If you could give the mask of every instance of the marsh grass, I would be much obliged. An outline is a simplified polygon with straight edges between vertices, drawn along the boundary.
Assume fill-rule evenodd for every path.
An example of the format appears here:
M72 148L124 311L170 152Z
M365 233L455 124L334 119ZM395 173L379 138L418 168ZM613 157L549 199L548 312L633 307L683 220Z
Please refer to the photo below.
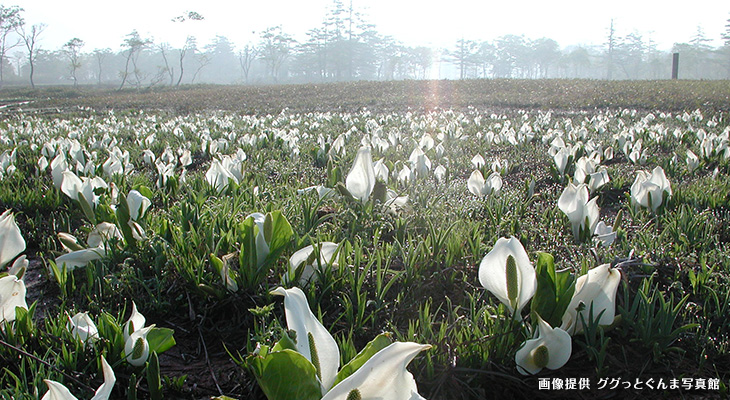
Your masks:
M14 325L0 332L0 338L54 367L0 345L0 395L26 399L45 392L44 378L64 380L79 397L89 394L59 373L73 375L92 388L101 381L96 356L106 354L118 377L113 397L148 398L154 377L121 361L119 342L99 341L84 349L65 330L66 315L88 310L104 337L117 337L134 300L151 323L174 329L178 346L159 357L162 391L170 397L197 398L223 394L238 398L263 398L248 370L235 366L260 343L273 344L284 324L283 307L268 291L285 283L289 255L306 245L329 241L341 244L336 263L317 272L317 281L304 286L311 308L339 342L343 364L377 334L390 330L396 339L433 345L410 365L422 395L429 399L528 398L538 396L536 378L517 374L513 355L530 332L510 317L506 309L477 282L478 264L499 237L519 237L534 264L540 251L554 255L556 267L580 274L601 263L620 264L624 282L617 295L619 322L609 328L588 325L585 336L575 337L573 357L564 368L539 374L546 377L664 376L718 377L726 385L730 373L728 308L730 261L730 162L722 157L707 158L692 175L674 155L699 147L695 136L699 128L718 135L728 131L727 118L717 97L727 83L655 83L542 82L528 90L511 86L514 82L489 82L443 82L454 110L403 110L403 104L417 104L418 83L324 85L320 88L287 87L269 102L274 107L290 104L289 111L260 108L261 97L248 98L238 112L256 111L255 116L223 111L179 114L168 111L240 105L242 88L215 88L221 99L213 101L210 88L192 88L179 92L105 94L96 92L50 100L58 105L70 101L121 108L112 113L99 110L79 115L18 114L0 122L0 152L17 147L16 171L0 180L0 211L10 207L15 212L30 252L43 267L37 270L32 294L58 299L35 303ZM54 234L65 231L84 239L92 228L74 202L55 189L48 171L36 175L36 163L44 142L73 133L96 152L97 166L107 159L112 141L128 152L135 172L111 179L123 194L136 187L150 187L153 205L146 216L147 237L133 248L117 242L102 260L56 277L49 271L52 260L63 251ZM605 162L612 181L597 192L602 220L612 226L621 210L617 240L609 249L574 240L568 220L555 205L565 183L549 173L553 162L542 139L556 131L573 134L585 126L588 140L615 150L615 158ZM299 188L343 182L364 134L398 132L401 140L373 157L386 159L392 175L386 186L409 198L407 207L395 211L377 201L364 204L339 198L318 199L316 193L296 194ZM211 260L241 251L245 237L243 219L252 212L282 211L294 234L262 273L251 275L235 292L228 289ZM632 209L628 195L637 169L649 170L656 165L664 166L675 193L657 212ZM216 155L209 143L221 140L229 145L218 153L231 154L240 147L247 155L244 180L218 192L205 181L205 172ZM479 199L469 193L465 184L473 168L469 160L478 152L486 161L509 160L509 166L500 170L505 185L499 193ZM444 144L443 158L430 148L431 172L408 183L397 183L396 174L424 133ZM157 188L157 169L142 162L142 150L149 148L157 155L182 145L191 151L192 163L183 174L179 164L167 187ZM620 150L613 135L630 129L649 151L644 165L633 165ZM487 133L520 128L526 122L536 136L530 144L486 143ZM344 96L385 99L376 110L351 112L338 106ZM328 143L349 130L344 154L329 158L318 137ZM543 96L556 85L571 85L574 94L561 100ZM486 106L559 107L553 113ZM448 167L447 180L439 183L431 173L438 164ZM668 96L645 102L648 90L659 85ZM693 93L705 101L701 120L696 117ZM124 108L143 103L151 111L139 112ZM613 105L641 109L601 109ZM685 133L678 138L671 134L676 128ZM662 392L641 394L659 399ZM260 88L260 97L275 88ZM651 109L656 119L644 119Z

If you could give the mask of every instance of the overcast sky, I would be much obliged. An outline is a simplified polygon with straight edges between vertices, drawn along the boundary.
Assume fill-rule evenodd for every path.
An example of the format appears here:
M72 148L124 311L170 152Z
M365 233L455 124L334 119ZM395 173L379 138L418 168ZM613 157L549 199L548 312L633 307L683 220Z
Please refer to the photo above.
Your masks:
M353 0L355 8L364 10L367 20L375 24L377 31L412 46L452 47L457 39L491 40L504 34L523 34L530 39L545 37L554 39L563 47L570 45L600 45L605 42L611 18L620 37L635 31L656 42L660 50L669 50L674 42L688 42L700 25L713 46L721 45L720 37L730 16L730 5L727 1L701 0L671 4L664 0L614 0L610 1L572 0L548 1L544 0L496 1L450 0L443 2L416 0ZM58 49L71 38L77 37L87 42L84 51L107 47L118 51L126 35L135 29L144 37L153 38L156 43L167 42L176 47L182 46L188 34L196 36L199 44L205 45L216 35L226 36L239 46L258 41L259 33L267 27L279 25L296 39L305 40L307 30L320 26L333 0L125 0L121 1L105 0L7 0L2 2L6 6L18 4L25 9L24 15L27 25L43 23L48 26L41 37L41 47L50 50ZM196 11L206 18L202 21L171 22L172 18L187 11Z

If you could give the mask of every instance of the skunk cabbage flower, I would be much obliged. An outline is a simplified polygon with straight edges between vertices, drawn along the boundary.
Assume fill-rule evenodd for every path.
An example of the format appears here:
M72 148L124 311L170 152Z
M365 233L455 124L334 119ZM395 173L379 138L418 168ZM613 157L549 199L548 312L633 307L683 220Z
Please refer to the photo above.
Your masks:
M368 360L357 370L351 375L340 382L324 395L323 400L371 399L390 400L423 400L417 390L416 382L411 374L407 371L406 366L421 352L428 349L432 346L409 342L394 342L378 352Z
M71 171L67 170L62 173L63 179L61 185L61 191L70 198L79 202L83 201L87 203L92 210L95 205L95 199L94 188L90 180L86 178L83 180Z
M691 150L687 150L686 159L687 166L690 173L695 171L699 166L699 158Z
M46 393L41 400L79 400L74 396L72 395L68 389L62 384L56 381L45 379L43 380L47 385L49 390Z
M612 227L608 226L601 220L596 226L594 232L594 242L601 245L606 248L610 247L617 237L617 233L613 231Z
M227 188L229 183L229 179L237 183L238 181L234 175L227 169L223 167L223 166L218 160L214 160L206 173L206 179L210 185L214 187L217 192L221 192Z
M335 340L314 315L311 311L305 295L297 286L288 290L278 286L271 294L284 296L284 303L288 330L296 331L296 350L312 363L316 369L324 392L330 389L335 380L340 364L339 350Z
M430 171L431 167L431 161L426 155L420 147L416 147L412 152L409 158L409 161L414 172L417 176L422 177L426 175Z
M537 337L526 341L520 349L515 353L515 359L519 372L524 375L533 374L537 373L545 367L552 370L560 368L569 360L572 350L572 340L570 335L564 330L560 328L553 328L537 314Z
M15 275L6 275L0 279L0 322L5 321L11 322L15 320L16 316L16 307L20 307L27 310L28 308L25 297L26 297L26 288L24 282Z
M155 154L150 150L146 148L143 152L143 159L144 163L150 166L154 165L156 158Z
M68 170L68 165L65 154L63 152L59 152L56 156L51 162L50 166L54 185L57 189L61 189L63 178L63 172Z
M607 326L613 323L615 315L615 298L621 275L619 270L610 268L610 264L603 264L592 269L576 280L575 291L562 319L561 327L571 335L583 332L582 316L586 323L590 323L589 317L592 308L593 318L597 319L599 325Z
M151 326L136 330L126 339L124 352L127 362L132 365L138 367L144 365L149 356L150 350L149 342L147 340L147 336L149 332L155 326L151 324Z
M631 187L631 194L632 204L646 208L650 208L655 212L664 200L665 192L668 198L672 194L670 182L666 178L664 171L661 167L657 166L650 174L644 171L637 171L637 175L635 180Z
M126 322L123 328L123 332L125 341L127 340L132 333L145 327L146 320L145 316L138 311L135 303L132 301L132 310L131 314L129 318Z
M599 209L596 203L597 197L590 200L587 185L583 184L576 186L569 182L558 200L558 208L567 215L571 223L574 236L578 241L581 237L581 231L593 233L599 217Z
M404 165L402 169L399 171L398 176L398 181L404 184L406 184L414 180L415 178L415 174L408 166Z
M146 197L136 190L131 190L127 196L126 200L128 205L130 217L132 221L137 221L144 216L147 210L151 205L151 200Z
M108 185L102 178L98 177L90 179L86 177L80 178L70 170L67 170L62 173L61 191L70 198L78 202L87 218L92 222L95 222L94 208L99 200L94 191L99 188L107 189Z
M310 245L303 248L294 253L290 258L289 263L289 277L294 278L297 269L304 265L300 280L300 284L304 284L314 279L317 279L315 271L330 264L334 267L337 267L337 263L332 263L337 252L338 244L331 242L323 242L318 244L319 252L319 260L315 260L314 246Z
M303 189L298 189L296 194L302 195L313 191L317 193L320 200L332 197L334 197L337 193L335 189L329 188L322 185L317 185L315 186L310 186Z
M478 154L472 158L471 162L475 169L481 169L485 164L486 163L484 159L481 155L482 154Z
M586 182L586 177L596 172L596 163L590 158L584 156L577 160L575 164L575 168L574 179L578 184Z
M108 400L116 382L116 378L113 370L102 355L101 361L104 379L104 383L97 389L91 400ZM47 385L49 389L41 400L77 400L63 384L55 381L46 379L44 381Z
M72 336L82 342L94 341L99 339L98 331L96 326L92 319L89 316L87 312L80 312L69 318L67 325L67 329L71 332Z
M384 206L388 207L391 213L396 213L399 209L403 209L407 207L408 199L409 199L408 195L403 196L399 196L396 192L391 189L387 189L385 196Z
M562 176L565 172L570 155L571 156L569 148L564 147L560 147L553 157L554 162L555 162L558 173Z
M16 259L12 265L8 270L8 275L13 275L19 278L19 280L23 276L29 265L29 263L24 254Z
M499 172L494 172L485 180L480 170L474 170L467 183L469 191L480 198L489 195L498 193L502 186L502 179Z
M436 167L434 171L434 175L439 183L442 183L445 177L447 171L445 167L442 165L440 165Z
M10 210L6 210L0 217L0 268L1 268L10 261L25 250L26 244L13 215Z
M388 181L390 172L387 166L384 164L383 159L381 159L374 163L374 169L376 178L379 179L385 183L389 182Z
M252 217L255 223L258 227L258 233L255 240L256 246L257 261L257 265L261 266L270 252L269 246L265 238L264 229L266 217L265 215L261 213L256 212L247 216L246 219Z
M521 310L529 301L535 293L537 286L536 273L524 248L517 238L511 237L510 239L502 238L498 239L494 247L482 260L479 267L479 282L503 303L516 318L520 315Z
M56 265L60 268L65 265L66 269L70 272L77 268L84 267L89 263L101 259L106 255L105 247L101 246L97 247L79 250L59 256L55 260Z
M595 172L590 174L588 184L589 192L594 192L598 189L606 184L610 181L607 171L605 167L601 167Z
M375 170L373 165L370 147L362 146L359 150L345 181L345 186L352 196L364 203L368 200L374 188L376 180Z
M115 238L121 240L124 238L117 226L108 222L101 222L95 226L89 234L87 241L87 245L91 248L101 247L111 239ZM59 239L61 234L59 233Z

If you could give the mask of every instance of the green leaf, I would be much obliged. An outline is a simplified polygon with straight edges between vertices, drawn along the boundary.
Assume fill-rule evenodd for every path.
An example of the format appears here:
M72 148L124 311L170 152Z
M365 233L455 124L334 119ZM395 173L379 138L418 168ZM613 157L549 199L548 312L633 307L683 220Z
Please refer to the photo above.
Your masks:
M382 333L367 344L356 356L340 369L333 384L333 387L346 378L355 372L368 360L377 353L392 343L391 333Z
M145 197L146 197L151 200L154 198L154 194L148 187L143 185L140 185L136 187L136 189L139 193Z
M160 375L160 369L158 357L156 352L152 351L150 354L150 359L148 363L147 374L147 379L148 389L150 393L150 398L153 400L163 400L162 387Z
M82 193L78 193L78 202L84 214L87 218L92 224L96 224L96 217L94 211L86 200Z
M263 356L253 354L247 358L247 362L268 400L319 400L322 396L320 384L317 379L315 367L301 354L293 350L287 349L280 351L272 351Z
M156 327L149 331L147 336L147 340L149 344L150 352L155 352L158 354L162 353L172 347L176 344L175 340L173 336L174 330L167 328L156 328Z
M338 182L335 187L335 188L343 197L346 201L351 202L357 202L357 201L342 182Z
M538 314L553 327L559 326L562 321L562 317L572 297L575 288L574 283L575 279L568 269L556 273L553 256L547 253L539 253L535 269L536 270L537 288L534 296L531 302L531 310Z
M296 351L296 341L297 343L296 331L292 330L284 330L281 339L272 347L272 351L281 351L287 349Z
M290 243L294 233L292 228L288 221L278 209L277 211L273 211L266 216L266 221L269 221L269 215L271 220L270 229L270 235L266 238L271 254L277 253ZM269 232L265 222L265 235Z
M127 202L125 201L120 201L116 209L117 225L121 231L126 243L133 246L136 244L132 230L131 226L129 224L130 219L131 219Z
M220 274L220 273L223 268L223 261L219 258L213 254L211 253L209 257L210 257L211 266L213 267L216 272L216 273Z
M243 276L245 277L249 275L248 271L254 271L257 267L256 244L256 226L253 217L249 217L241 223L240 227L242 248L239 257L239 261Z

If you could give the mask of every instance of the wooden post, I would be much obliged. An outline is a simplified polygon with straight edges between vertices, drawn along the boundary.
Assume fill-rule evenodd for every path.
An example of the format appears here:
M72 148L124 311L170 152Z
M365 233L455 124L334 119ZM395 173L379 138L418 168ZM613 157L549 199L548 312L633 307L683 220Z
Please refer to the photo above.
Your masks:
M672 79L677 81L678 77L679 59L679 53L673 53L672 70Z

